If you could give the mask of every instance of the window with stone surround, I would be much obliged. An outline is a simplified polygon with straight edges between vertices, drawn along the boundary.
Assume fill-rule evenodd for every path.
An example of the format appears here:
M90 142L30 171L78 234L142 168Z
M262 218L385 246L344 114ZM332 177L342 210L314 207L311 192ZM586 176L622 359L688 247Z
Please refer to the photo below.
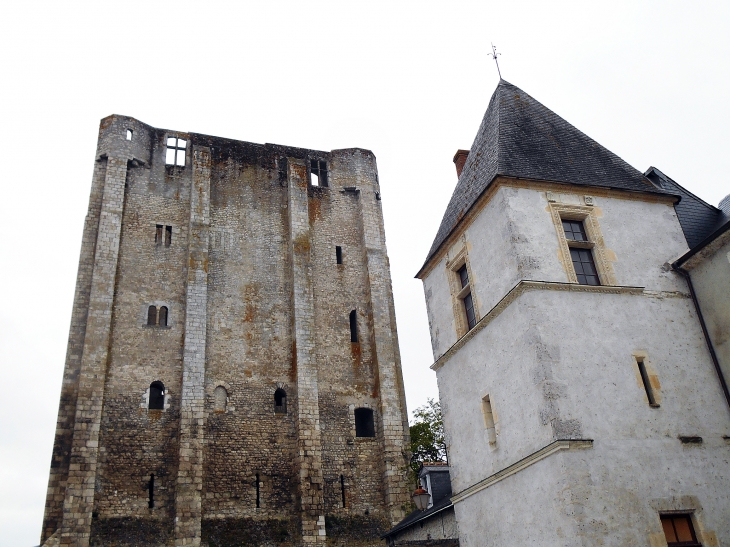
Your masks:
M214 412L219 413L224 413L226 410L228 399L228 393L225 387L220 385L215 388L214 393Z
M310 181L312 186L324 187L328 187L328 177L327 162L323 160L315 159L310 160Z
M617 285L612 265L608 258L610 252L606 249L594 205L595 197L583 196L582 200L587 205L577 205L573 203L560 203L561 196L547 192L550 213L558 236L560 258L569 282L586 285Z
M164 305L159 307L155 305L149 305L147 311L146 326L157 326L167 328L169 324L169 307Z
M702 547L697 539L692 522L691 514L666 514L660 516L662 526L668 547Z
M147 320L147 325L149 326L153 326L157 325L157 307L153 305L152 305L148 307Z
M166 161L166 165L185 167L187 140L176 137L167 137Z
M464 335L477 325L479 317L473 290L473 284L470 266L465 245L454 257L447 262L447 276L449 280L454 312L456 333L458 338Z

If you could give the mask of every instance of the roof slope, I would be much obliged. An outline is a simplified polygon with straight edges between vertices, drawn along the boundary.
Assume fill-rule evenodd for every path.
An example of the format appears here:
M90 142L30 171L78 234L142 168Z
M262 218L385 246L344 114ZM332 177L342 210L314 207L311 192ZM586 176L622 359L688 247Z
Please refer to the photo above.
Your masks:
M501 79L493 94L428 256L427 264L452 231L497 175L655 193L669 193L657 188L645 179L644 175L517 87Z
M681 196L681 200L674 206L678 219L689 248L692 249L696 246L730 219L730 215L715 207L696 196L677 183L658 169L651 166L645 173L646 177L656 185L661 187L667 191Z

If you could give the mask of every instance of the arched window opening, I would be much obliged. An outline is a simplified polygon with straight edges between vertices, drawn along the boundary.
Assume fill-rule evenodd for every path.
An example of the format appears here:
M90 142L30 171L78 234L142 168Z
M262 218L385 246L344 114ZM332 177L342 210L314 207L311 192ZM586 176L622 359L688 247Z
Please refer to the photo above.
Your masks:
M147 325L152 326L156 325L157 323L157 310L155 306L149 306L148 308L147 321Z
M357 313L355 309L350 312L349 319L350 323L351 341L352 343L356 343L360 340L358 339L357 318Z
M219 412L225 412L227 404L228 396L227 390L222 386L217 386L214 391L214 411Z
M159 326L164 327L166 327L168 322L168 309L166 306L162 306L159 311Z
M154 474L150 474L150 479L148 485L149 492L148 497L148 507L150 508L154 508L154 478L155 480Z
M150 385L149 396L149 409L164 409L165 389L163 383L159 381L155 381Z
M283 389L279 388L275 392L274 396L275 406L275 414L287 414L287 398L286 393Z
M373 415L373 410L368 408L357 408L354 412L355 416L356 436L359 437L375 437L375 431Z

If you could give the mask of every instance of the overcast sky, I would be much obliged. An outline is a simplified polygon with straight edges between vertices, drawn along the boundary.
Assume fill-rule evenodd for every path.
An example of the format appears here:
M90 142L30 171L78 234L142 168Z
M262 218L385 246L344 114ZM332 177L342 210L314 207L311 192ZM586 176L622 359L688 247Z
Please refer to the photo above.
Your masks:
M352 147L370 148L377 155L408 405L411 411L437 393L421 282L413 278L424 260L457 179L451 157L458 148L469 148L499 77L489 53L491 41L498 47L502 75L641 171L652 164L713 205L728 193L730 105L730 2L399 2L164 2L4 2L0 8L0 142L5 159L0 173L0 349L0 546L36 546L40 532L81 237L88 201L99 119L113 113L132 116L155 127L324 150Z

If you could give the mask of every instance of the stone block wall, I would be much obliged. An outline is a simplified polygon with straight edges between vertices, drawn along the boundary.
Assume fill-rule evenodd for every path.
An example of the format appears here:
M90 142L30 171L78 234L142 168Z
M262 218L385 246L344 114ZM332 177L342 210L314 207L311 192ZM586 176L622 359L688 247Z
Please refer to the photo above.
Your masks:
M357 149L328 152L256 144L153 128L128 117L114 116L102 120L89 209L85 228L43 530L42 543L59 528L61 545L318 545L356 537L359 545L380 544L379 533L401 518L406 504L407 424L375 159L371 152ZM356 438L354 412L359 406L373 409L376 437ZM167 138L185 139L185 166L165 165ZM329 174L327 188L310 185L310 160L326 161ZM164 409L148 409L152 382L164 384ZM148 324L148 307L168 308L167 324ZM349 316L356 309L358 341L351 342ZM285 391L285 409L275 406L275 391ZM342 247L342 264L337 264L335 246Z

